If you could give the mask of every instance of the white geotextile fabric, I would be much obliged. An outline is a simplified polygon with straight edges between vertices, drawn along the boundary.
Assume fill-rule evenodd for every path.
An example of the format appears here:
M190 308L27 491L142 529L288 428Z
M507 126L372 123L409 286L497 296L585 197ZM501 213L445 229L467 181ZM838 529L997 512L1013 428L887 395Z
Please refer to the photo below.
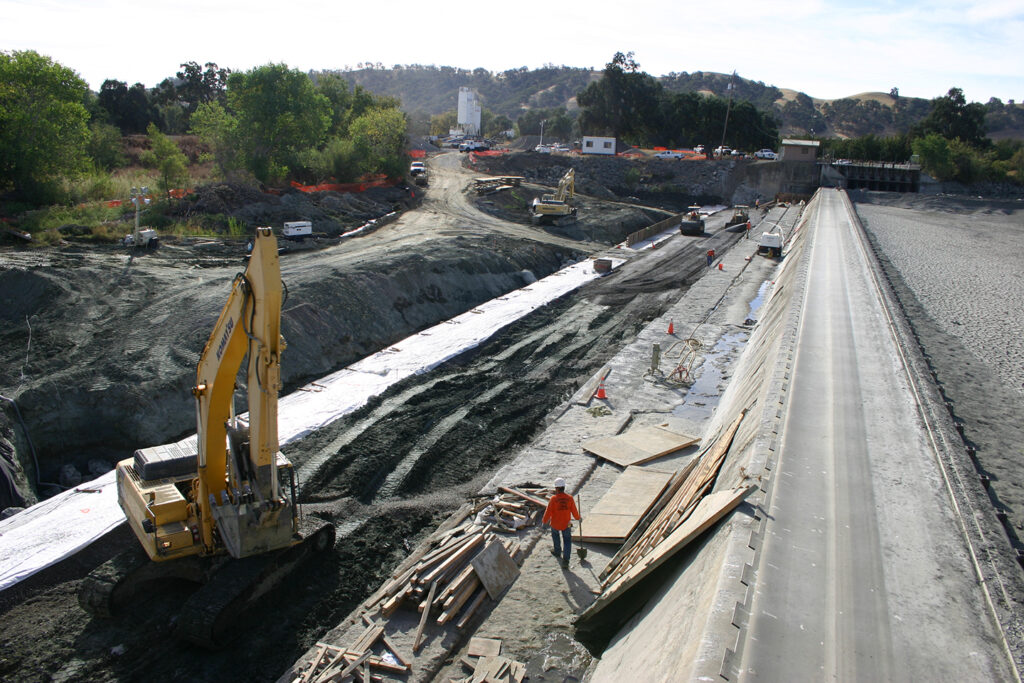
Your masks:
M530 285L488 302L470 311L403 340L397 344L312 383L282 398L279 403L279 440L282 447L328 424L363 405L371 398L406 377L427 371L479 344L507 325L599 276L594 270L593 262L588 260L567 267ZM41 502L20 513L0 522L0 591L80 550L123 522L124 516L117 502L114 471ZM622 261L613 259L616 268Z

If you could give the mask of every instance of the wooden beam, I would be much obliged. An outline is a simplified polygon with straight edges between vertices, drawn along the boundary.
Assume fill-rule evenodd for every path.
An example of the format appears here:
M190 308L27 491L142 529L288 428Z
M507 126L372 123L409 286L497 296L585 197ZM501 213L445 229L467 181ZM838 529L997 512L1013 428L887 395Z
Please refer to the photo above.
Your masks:
M431 585L426 602L426 605L421 616L420 621L415 636L413 646L413 652L417 653L422 644L422 639L426 622L427 622L431 608L432 603L437 590L437 583L435 580Z

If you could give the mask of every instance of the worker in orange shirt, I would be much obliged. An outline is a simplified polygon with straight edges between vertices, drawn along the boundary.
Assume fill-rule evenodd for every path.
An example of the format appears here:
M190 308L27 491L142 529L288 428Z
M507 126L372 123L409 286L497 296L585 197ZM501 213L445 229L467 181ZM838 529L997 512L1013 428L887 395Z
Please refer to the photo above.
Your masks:
M572 497L565 493L565 482L563 478L557 478L554 483L556 492L549 501L541 523L550 525L553 543L552 553L557 559L560 555L562 568L568 568L571 554L571 519L582 520Z

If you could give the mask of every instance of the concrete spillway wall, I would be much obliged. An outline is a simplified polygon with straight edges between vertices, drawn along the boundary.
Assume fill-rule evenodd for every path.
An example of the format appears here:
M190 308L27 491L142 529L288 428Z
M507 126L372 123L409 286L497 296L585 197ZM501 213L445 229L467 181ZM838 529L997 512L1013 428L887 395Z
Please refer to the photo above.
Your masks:
M592 683L627 680L642 670L647 680L701 680L734 679L740 655L741 636L753 597L750 584L764 522L762 506L769 488L795 349L796 335L807 270L803 257L807 222L816 214L817 194L806 208L789 241L785 258L776 272L769 299L761 307L760 318L719 405L703 436L703 444L712 443L741 413L746 412L715 485L716 491L754 483L759 487L740 507L691 547L643 609L611 640L591 678Z

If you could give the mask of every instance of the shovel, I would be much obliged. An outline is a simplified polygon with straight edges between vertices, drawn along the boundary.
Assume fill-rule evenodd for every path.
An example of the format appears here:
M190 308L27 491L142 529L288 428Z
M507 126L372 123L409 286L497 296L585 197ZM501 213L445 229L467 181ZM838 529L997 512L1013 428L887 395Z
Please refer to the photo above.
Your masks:
M582 546L583 533L582 526L582 518L580 521L580 536L581 538L580 543L576 549L578 557L581 562L587 558L588 549ZM581 498L579 494L577 494L577 510L581 511Z

